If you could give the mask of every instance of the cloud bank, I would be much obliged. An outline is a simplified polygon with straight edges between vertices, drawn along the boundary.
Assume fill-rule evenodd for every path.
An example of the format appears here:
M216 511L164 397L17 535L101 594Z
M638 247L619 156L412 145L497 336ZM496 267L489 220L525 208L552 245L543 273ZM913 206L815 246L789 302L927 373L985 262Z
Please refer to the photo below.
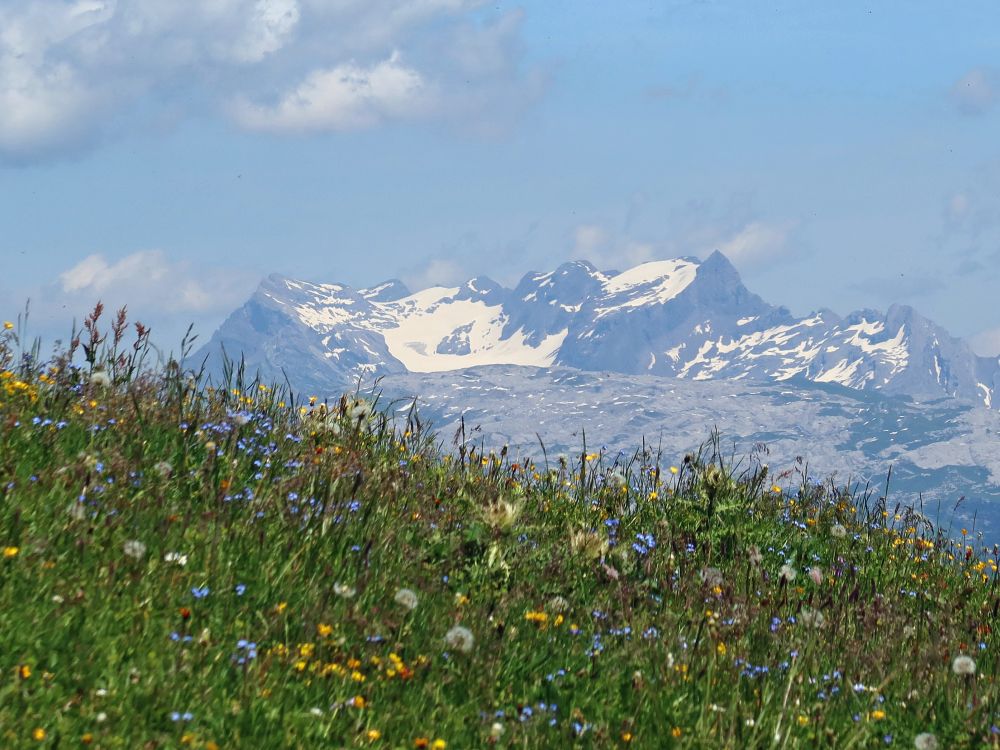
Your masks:
M222 116L244 129L290 135L372 128L387 122L435 117L463 128L487 130L507 123L541 94L545 80L541 71L524 66L520 36L523 12L483 9L481 0L7 0L0 5L0 162L31 162L89 146L125 127L140 128L161 109L184 116Z

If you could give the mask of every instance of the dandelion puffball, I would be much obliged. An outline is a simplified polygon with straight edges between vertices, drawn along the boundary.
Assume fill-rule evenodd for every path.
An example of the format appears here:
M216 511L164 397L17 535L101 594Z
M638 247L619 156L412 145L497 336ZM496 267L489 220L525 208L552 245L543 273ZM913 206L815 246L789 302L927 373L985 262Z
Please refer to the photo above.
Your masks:
M963 676L968 675L975 675L976 671L976 662L972 657L965 655L959 655L953 660L952 669L955 674Z
M473 647L475 639L471 631L461 625L456 625L449 630L445 636L445 641L449 648L466 653L470 653Z
M418 606L418 598L416 593L410 589L406 588L401 588L395 594L394 599L396 602L408 610L412 611Z

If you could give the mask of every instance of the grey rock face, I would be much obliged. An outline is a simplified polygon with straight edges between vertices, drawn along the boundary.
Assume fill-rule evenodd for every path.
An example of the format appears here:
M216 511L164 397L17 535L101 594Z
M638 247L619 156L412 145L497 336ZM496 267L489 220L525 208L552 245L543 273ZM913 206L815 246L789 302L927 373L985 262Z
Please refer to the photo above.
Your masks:
M223 346L230 355L243 354L251 371L259 370L265 378L282 380L286 374L296 387L320 394L344 389L362 378L401 372L437 372L489 365L570 366L581 370L669 376L689 380L834 383L855 389L930 399L952 397L992 407L1000 376L997 359L977 357L968 346L908 307L894 305L885 313L864 309L842 317L826 309L800 319L747 290L733 265L718 251L706 259L680 258L646 263L623 272L602 272L582 260L561 265L555 271L527 273L512 291L483 276L455 288L435 287L412 294L396 279L359 291L340 284L314 284L273 276L266 278L252 298L223 324L200 354L216 370Z

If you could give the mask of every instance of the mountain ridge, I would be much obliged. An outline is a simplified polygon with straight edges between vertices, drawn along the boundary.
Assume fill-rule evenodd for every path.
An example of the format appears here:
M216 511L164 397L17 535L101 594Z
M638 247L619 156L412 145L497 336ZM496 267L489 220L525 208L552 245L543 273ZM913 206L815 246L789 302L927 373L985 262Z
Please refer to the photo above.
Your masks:
M592 371L659 375L694 380L835 383L859 390L875 390L922 399L952 397L994 408L1000 379L999 359L976 356L969 346L907 305L892 304L885 313L867 308L843 316L824 308L801 318L748 290L733 264L718 250L703 260L687 257L653 260L622 271L602 271L587 261L566 261L550 272L528 271L512 289L482 275L455 286L436 286L412 292L398 278L358 290L340 283L316 284L271 273L243 306L232 313L196 356L217 372L222 351L245 358L247 367L269 378L288 377L297 388L327 395L367 378L411 372L439 372L487 365L556 366Z

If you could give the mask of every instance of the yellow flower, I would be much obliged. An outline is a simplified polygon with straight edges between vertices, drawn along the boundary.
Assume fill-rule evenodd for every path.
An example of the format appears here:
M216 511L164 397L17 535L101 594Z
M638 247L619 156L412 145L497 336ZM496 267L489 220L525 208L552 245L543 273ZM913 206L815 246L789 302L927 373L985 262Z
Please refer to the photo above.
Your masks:
M321 623L317 625L317 631L321 637L325 637L330 636L333 630L332 626L328 624Z
M373 742L378 740L381 736L381 732L377 729L370 729L367 733L367 737L369 741Z
M3 325L4 329L6 330L10 330L14 328L14 324L13 323L9 321L5 321Z
M43 727L38 727L33 730L32 735L33 739L40 742L46 739L46 731Z
M872 720L879 721L885 718L886 712L880 709L876 709L870 713L870 717Z
M17 556L19 552L19 547L13 546L7 546L3 548L3 557L8 559Z
M621 738L624 743L630 743L633 738L632 732L627 731L622 733Z
M26 680L31 677L32 671L30 665L25 664L20 666L18 671L20 678Z
M287 607L287 602L282 601L277 604L274 610L279 614L283 613Z
M683 732L681 728L675 725L671 731L671 735L675 738L680 738Z
M809 718L804 715L798 715L797 721L800 726L806 726L809 722Z
M81 738L81 742L86 745L92 744L93 740L93 735L89 732L83 734Z
M432 746L433 750L445 750L447 743L442 739L438 738L433 742Z
M719 642L716 648L717 652L720 656L724 656L727 652L727 648L724 642Z
M679 473L679 469L675 466L671 466L670 469L670 473L675 475Z

